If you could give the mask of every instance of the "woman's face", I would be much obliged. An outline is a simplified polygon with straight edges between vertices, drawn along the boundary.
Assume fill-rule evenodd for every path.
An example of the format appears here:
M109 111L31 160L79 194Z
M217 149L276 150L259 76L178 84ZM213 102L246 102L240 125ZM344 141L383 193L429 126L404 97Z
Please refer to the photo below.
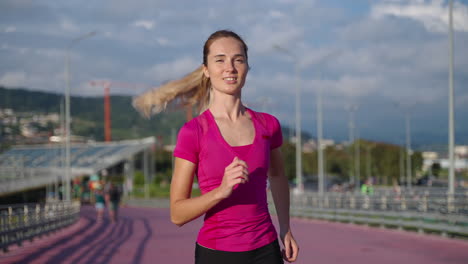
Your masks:
M232 95L236 95L240 93L241 89L244 85L248 70L248 64L242 43L234 38L226 37L228 38L220 38L214 41L209 48L209 52L207 58L207 66L204 66L204 75L210 79L213 89L219 92Z

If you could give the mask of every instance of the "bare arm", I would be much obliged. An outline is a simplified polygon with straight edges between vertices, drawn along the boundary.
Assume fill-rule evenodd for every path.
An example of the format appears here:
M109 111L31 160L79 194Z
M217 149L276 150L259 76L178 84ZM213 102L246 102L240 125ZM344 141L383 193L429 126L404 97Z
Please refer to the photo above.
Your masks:
M289 184L284 172L284 163L280 149L276 148L271 151L270 158L270 162L269 175L271 190L274 201L279 223L280 227L280 234L284 247L284 259L289 262L296 261L299 248L292 234L290 226L289 208L290 204L289 189Z
M198 197L191 198L191 194L193 181L196 165L189 161L175 157L175 167L171 183L170 198L171 220L174 224L181 226L197 218L205 213L221 201L230 196L235 185L244 183L249 180L245 162L235 158L233 162L226 167L223 179L221 185L211 191L204 194Z

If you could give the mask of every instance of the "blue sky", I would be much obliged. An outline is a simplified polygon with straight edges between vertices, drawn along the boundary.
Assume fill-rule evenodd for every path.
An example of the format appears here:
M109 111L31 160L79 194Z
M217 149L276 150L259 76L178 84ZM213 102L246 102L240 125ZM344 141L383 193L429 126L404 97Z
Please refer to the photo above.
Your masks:
M121 0L105 1L63 1L1 0L0 5L0 85L63 93L65 84L64 75L66 47L73 39L91 31L98 32L94 37L81 41L71 49L72 94L101 97L103 89L89 85L89 81L99 79L134 84L132 88L123 85L111 87L111 93L135 95L169 80L180 77L194 69L201 63L203 42L216 29L230 28L243 36L249 46L250 71L242 99L255 109L263 109L276 115L284 125L294 125L294 66L300 65L300 81L304 130L315 136L316 92L319 88L323 91L324 109L324 136L340 141L348 138L348 110L351 105L357 106L356 123L361 137L402 144L404 137L404 114L410 112L414 144L447 142L448 68L448 1L436 0L385 0L321 1L307 0L211 1L162 1L154 0L132 1ZM468 144L468 1L454 1L455 49L456 136L458 144ZM290 56L275 49L275 44L289 51Z

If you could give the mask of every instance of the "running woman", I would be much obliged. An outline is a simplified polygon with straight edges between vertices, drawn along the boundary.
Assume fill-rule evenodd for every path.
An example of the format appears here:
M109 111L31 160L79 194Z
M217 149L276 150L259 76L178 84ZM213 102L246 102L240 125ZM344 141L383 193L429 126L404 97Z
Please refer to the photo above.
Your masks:
M145 93L134 100L134 106L148 116L152 113L161 111L167 103L175 99L190 105L198 105L201 111L200 115L188 122L180 129L174 154L175 158L175 166L171 184L170 199L171 221L180 227L204 214L204 224L199 232L195 247L195 263L205 264L216 263L241 263L268 264L283 263L283 259L291 263L297 259L299 248L290 228L289 207L289 186L284 171L283 159L280 149L283 140L279 121L272 115L255 111L246 107L242 102L242 92L249 69L247 46L241 37L232 31L220 30L212 34L205 43L203 51L203 63L199 68L182 79L168 83L157 89ZM279 222L279 235L275 229L267 205L267 179L269 182ZM191 197L192 184L196 175L202 195L198 197ZM283 246L281 251L278 241L278 234Z

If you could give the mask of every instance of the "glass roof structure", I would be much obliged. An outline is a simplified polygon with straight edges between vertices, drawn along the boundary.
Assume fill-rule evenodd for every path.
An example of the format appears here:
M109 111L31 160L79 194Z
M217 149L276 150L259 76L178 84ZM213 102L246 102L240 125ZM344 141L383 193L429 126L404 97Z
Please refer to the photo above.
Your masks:
M0 155L0 194L24 189L37 187L53 183L62 177L64 173L65 149L59 145L33 145L31 146L16 146ZM72 144L70 148L71 158L71 170L72 178L85 175L90 175L111 167L123 161L129 160L130 158L146 149L152 148L155 142L155 137L143 138L145 139L107 142L101 142Z

